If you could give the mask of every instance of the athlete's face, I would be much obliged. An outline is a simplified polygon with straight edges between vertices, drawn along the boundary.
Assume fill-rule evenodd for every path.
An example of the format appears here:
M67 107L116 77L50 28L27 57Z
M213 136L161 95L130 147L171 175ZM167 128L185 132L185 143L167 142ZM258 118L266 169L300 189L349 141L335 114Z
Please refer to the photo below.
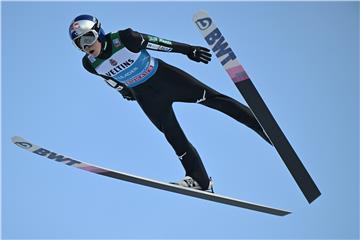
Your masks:
M85 52L95 57L96 57L100 54L101 50L101 43L97 40L95 43L89 46L85 46L85 49L84 47Z

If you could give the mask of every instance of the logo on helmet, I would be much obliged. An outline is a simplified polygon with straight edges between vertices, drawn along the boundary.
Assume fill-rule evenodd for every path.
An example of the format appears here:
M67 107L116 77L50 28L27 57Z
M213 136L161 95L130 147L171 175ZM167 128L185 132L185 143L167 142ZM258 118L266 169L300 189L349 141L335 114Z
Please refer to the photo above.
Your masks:
M117 66L118 64L118 62L116 61L117 60L111 59L109 60L111 65L113 66Z
M80 28L80 24L78 22L74 22L71 27L71 31L75 31Z

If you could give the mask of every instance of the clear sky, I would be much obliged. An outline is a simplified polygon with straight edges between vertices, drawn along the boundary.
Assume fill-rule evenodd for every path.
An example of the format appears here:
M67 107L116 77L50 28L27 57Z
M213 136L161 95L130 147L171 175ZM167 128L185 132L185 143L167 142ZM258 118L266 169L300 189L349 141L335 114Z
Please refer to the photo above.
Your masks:
M100 2L31 3L2 1L2 238L86 238L332 238L359 238L358 134L359 27L359 2L256 3L236 2L227 3L155 2L148 3ZM207 10L223 33L323 194L318 200L309 206L276 151L250 130L219 112L194 104L174 104L177 117L189 139L198 150L209 173L215 181L215 189L217 193L292 211L288 217L277 217L136 185L96 175L47 160L17 148L9 141L12 136L19 135L37 144L79 160L125 172L167 182L180 180L184 173L179 161L165 139L145 116L136 102L128 102L99 78L86 72L81 65L82 53L73 46L68 35L68 25L76 15L86 13L96 15L101 21L106 32L128 28L176 41L207 46L192 21L193 14L200 9ZM190 73L205 83L221 92L245 102L216 58L209 65L194 63L181 54L151 52L157 57Z

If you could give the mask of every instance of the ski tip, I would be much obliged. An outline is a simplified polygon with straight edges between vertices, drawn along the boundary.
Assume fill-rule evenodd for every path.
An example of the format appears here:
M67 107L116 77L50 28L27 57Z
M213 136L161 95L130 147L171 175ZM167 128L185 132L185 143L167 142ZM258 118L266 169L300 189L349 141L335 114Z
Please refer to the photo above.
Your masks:
M13 143L22 142L24 141L24 139L18 136L13 136L11 139L11 140Z
M204 10L198 10L193 16L193 21L195 21L199 19L200 18L207 17L208 15L208 13Z
M17 146L25 149L29 149L33 147L34 147L34 145L23 138L18 136L13 136L11 139L13 143L13 144L17 145Z

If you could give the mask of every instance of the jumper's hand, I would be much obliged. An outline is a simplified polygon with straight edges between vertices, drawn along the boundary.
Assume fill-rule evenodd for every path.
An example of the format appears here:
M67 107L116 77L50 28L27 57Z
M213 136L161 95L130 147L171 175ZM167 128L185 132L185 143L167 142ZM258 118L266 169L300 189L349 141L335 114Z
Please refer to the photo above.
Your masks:
M190 49L189 53L186 55L192 60L198 62L202 62L206 64L211 61L211 56L212 56L209 49L199 46L191 46Z

